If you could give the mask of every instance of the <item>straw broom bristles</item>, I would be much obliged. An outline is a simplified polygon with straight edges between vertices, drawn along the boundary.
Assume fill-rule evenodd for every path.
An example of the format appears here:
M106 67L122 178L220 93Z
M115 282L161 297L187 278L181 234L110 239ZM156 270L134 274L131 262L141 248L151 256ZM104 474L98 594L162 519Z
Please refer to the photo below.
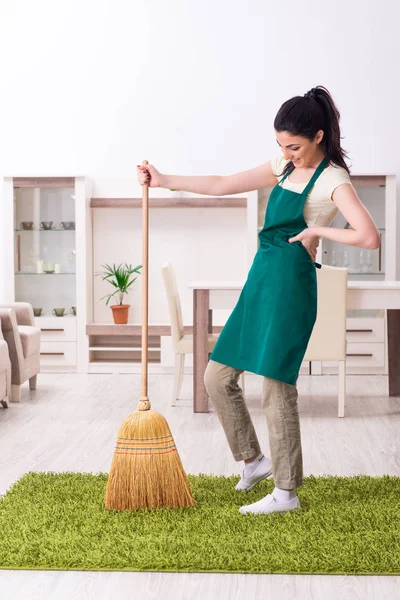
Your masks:
M166 420L161 414L152 410L147 392L148 376L147 370L148 362L148 195L148 185L143 185L143 223L142 227L143 245L142 259L143 265L142 300L142 392L137 411L128 416L121 426L119 432L106 490L105 507L112 510L133 510L143 508L180 508L194 506L195 502L190 491L188 479L184 470L170 430ZM149 164L144 160L143 165Z
M143 408L151 403L146 399L142 399L139 404L138 410L130 415L122 424L119 431L115 450L107 485L105 505L106 509L123 510L133 510L141 508L180 508L194 506L195 502L191 494L188 481L166 419L159 413L151 409Z

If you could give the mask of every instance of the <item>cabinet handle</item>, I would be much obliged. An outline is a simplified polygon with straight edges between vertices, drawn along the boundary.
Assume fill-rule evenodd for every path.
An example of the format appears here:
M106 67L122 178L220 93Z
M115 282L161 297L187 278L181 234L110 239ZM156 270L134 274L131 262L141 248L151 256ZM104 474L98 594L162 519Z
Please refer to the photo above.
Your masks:
M349 353L351 354L346 353L346 356L353 357L371 357L374 355L371 353Z
M57 332L62 332L65 330L62 328L41 328L41 331L46 332L54 332L59 331Z
M57 356L63 356L64 354L64 352L40 352L40 355Z
M17 253L18 269L19 273L21 270L21 243L20 234L18 234L17 237Z
M373 331L373 329L346 329L346 332L365 333L372 333Z
M380 233L380 242L378 252L378 270L380 273L381 269L381 253L382 237L382 233Z

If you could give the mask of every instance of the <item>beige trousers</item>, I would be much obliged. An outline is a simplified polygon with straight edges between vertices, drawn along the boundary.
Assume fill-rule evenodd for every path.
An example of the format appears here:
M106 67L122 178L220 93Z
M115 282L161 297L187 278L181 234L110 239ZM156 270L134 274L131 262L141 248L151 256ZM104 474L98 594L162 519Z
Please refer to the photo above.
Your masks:
M294 489L303 484L303 471L300 426L297 402L298 395L296 386L290 385L264 376L263 381L262 404L266 417L269 435L270 452L275 486L285 490ZM235 460L240 461L256 457L261 451L257 436L240 387L238 381L242 371L210 360L205 371L204 382L209 396L223 428Z

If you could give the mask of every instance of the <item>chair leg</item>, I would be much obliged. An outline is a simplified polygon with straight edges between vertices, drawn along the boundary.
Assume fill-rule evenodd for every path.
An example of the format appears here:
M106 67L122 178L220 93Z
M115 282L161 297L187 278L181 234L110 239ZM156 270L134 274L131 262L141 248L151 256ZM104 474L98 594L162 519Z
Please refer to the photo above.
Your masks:
M175 356L175 364L174 381L174 385L172 402L172 406L176 406L176 401L178 400L181 389L182 382L184 369L185 354L180 354L176 353Z
M9 404L8 403L8 396L7 396L1 400L0 403L4 408L8 408Z
M11 388L11 401L14 402L20 402L21 400L21 385L13 385L12 383Z
M29 384L30 390L36 390L37 376L37 374L29 379Z
M339 382L338 405L338 417L344 417L345 415L346 388L346 360L341 360L343 361L339 361Z
M244 372L243 372L240 377L240 383L242 391L243 397L245 394L245 383Z

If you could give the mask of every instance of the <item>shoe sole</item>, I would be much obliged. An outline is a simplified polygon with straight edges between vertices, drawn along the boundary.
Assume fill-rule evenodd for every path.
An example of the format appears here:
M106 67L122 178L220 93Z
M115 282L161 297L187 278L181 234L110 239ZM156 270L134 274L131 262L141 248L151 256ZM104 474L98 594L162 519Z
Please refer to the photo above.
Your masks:
M263 480L271 476L272 474L272 468L269 472L259 479L249 487L248 488L236 490L238 492L248 492L250 491Z
M299 507L288 508L290 509L279 510L275 510L270 512L265 513L261 512L257 513L252 513L251 511L247 512L242 512L239 508L239 513L245 516L249 514L262 515L267 515L275 513L282 514L284 514L288 512L299 511L301 510L301 506L297 506Z

